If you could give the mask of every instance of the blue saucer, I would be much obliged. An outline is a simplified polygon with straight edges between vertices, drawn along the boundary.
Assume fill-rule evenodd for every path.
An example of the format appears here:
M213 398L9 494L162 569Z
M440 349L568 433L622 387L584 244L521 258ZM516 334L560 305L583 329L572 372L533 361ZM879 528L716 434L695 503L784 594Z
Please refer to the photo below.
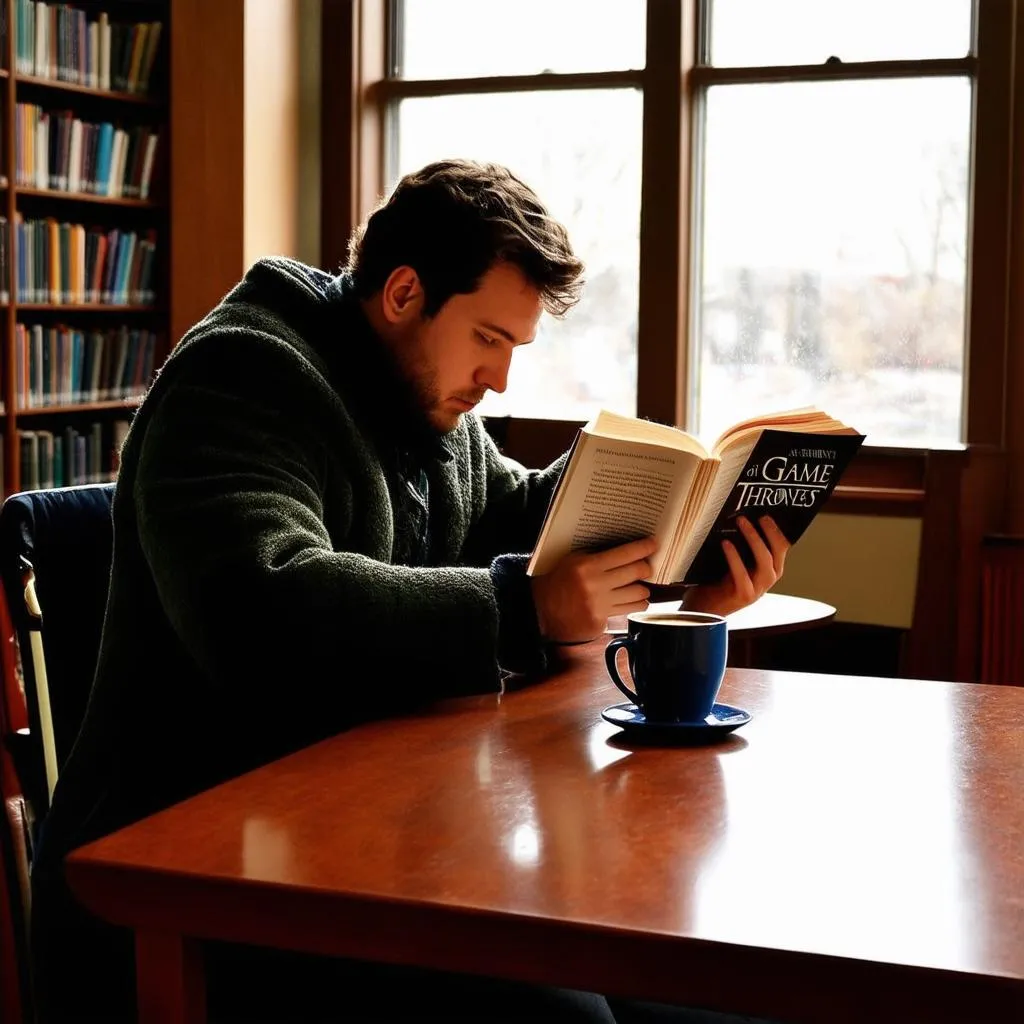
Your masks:
M625 737L639 742L683 745L715 742L751 720L751 715L745 710L724 704L716 703L707 717L702 721L681 723L649 722L635 704L626 702L609 706L602 711L602 719L621 728Z

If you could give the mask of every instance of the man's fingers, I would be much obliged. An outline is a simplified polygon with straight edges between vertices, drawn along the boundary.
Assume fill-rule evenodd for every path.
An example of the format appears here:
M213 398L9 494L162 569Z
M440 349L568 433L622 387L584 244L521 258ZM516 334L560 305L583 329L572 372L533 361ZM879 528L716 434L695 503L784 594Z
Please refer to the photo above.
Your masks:
M605 581L613 588L621 587L638 581L647 579L651 574L652 568L648 560L644 559L621 566L605 570Z
M785 535L771 517L765 516L758 521L771 547L774 566L777 578L782 577L786 556L791 545Z
M642 538L612 548L594 555L595 565L604 570L608 570L646 559L657 551L657 541L653 538Z
M756 565L754 585L756 590L764 591L776 581L776 574L772 551L768 547L755 526L744 517L739 517L737 521L738 526L747 541L755 560Z
M725 540L721 544L728 565L736 594L744 603L748 603L756 597L756 591L745 566L736 547L731 541Z
M649 600L649 589L639 584L620 587L612 591L611 598L616 613L621 613L620 605L631 605L642 602L646 606Z

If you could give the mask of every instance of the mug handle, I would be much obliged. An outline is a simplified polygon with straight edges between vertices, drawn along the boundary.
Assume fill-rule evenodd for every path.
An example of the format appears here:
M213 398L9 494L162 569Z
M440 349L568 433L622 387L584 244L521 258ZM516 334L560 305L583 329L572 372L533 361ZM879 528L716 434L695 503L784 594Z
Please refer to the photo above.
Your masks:
M605 654L607 670L616 686L635 704L639 705L639 699L636 693L628 688L622 680L619 674L616 661L617 652L621 649L629 650L633 644L633 637L627 635L614 638L608 644Z

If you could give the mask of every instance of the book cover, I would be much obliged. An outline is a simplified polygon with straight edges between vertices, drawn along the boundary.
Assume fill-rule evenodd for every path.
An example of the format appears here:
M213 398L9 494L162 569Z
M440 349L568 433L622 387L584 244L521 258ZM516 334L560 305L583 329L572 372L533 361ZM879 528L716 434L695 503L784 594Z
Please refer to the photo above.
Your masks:
M735 521L742 514L756 527L761 516L769 514L792 545L799 539L826 502L865 438L863 434L811 434L765 429L740 472L733 487L684 578L686 584L716 583L727 576L729 569L720 543L726 539L734 542L747 568L754 566L753 556Z

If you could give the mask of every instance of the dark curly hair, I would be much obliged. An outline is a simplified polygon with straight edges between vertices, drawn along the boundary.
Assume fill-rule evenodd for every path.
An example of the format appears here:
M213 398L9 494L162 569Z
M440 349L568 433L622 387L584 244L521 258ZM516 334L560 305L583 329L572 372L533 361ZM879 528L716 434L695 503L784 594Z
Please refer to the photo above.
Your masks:
M392 193L353 234L350 240L348 266L358 297L366 298L380 290L396 267L409 266L417 272L425 292L424 315L433 316L454 295L474 292L484 274L499 261L515 265L541 294L546 310L556 316L562 316L578 301L582 285L583 264L572 251L566 229L550 215L534 192L503 166L460 159L438 161L402 178Z

